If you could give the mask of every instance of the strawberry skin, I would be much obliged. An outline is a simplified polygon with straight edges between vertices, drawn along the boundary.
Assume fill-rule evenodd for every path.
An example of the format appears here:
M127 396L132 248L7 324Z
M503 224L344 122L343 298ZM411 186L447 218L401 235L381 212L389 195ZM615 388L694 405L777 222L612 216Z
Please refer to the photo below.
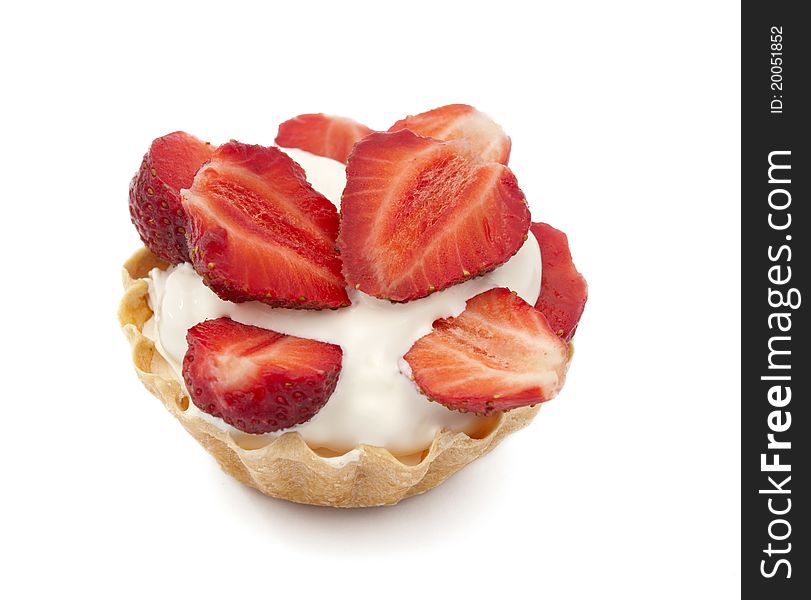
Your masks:
M182 192L181 203L188 216L188 240L192 265L208 286L223 299L238 302L257 300L274 307L321 309L342 307L349 304L335 243L338 230L338 215L335 206L308 183L302 168L278 148L248 145L232 141L218 148L209 162L198 172L190 189Z
M509 168L496 162L484 162L471 156L465 141L444 142L416 135L407 129L392 133L373 133L356 145L347 165L347 182L342 198L339 243L347 282L364 293L397 302L403 302L422 297L493 269L506 261L520 248L528 233L530 217L524 196Z
M468 301L465 310L456 318L440 319L434 322L432 332L416 341L404 358L410 366L416 384L425 395L451 409L484 414L496 411L505 411L546 401L557 395L565 380L569 356L567 344L550 329L546 319L542 314L506 288L495 288L478 295Z
M180 189L190 187L196 172L213 154L213 146L179 130L154 140L144 157L140 169L131 181L129 189L129 204L131 219L145 245L159 258L173 264L190 261L185 235L187 226L184 212L181 208L179 196Z
M586 304L588 293L586 280L577 270L573 262L566 234L545 223L532 223L531 230L538 242L542 257L542 271L541 294L535 305L546 317L553 331L568 342L574 334Z
M217 417L241 431L258 434L281 430L310 420L325 404L335 389L341 368L342 352L339 346L291 336L236 322L226 317L203 322L191 328L187 333L188 349L183 362L183 376L192 401L200 410Z
M493 161L508 164L511 147L511 141L500 126L493 121L490 117L471 106L463 104L451 104L397 121L389 130L390 132L407 129L419 135L447 141L461 139L468 141L471 145L473 152L486 162Z
M279 127L275 143L280 146L290 148L297 148L319 156L330 158L339 162L346 163L355 143L372 133L373 130L349 118L322 114L303 114L282 123Z

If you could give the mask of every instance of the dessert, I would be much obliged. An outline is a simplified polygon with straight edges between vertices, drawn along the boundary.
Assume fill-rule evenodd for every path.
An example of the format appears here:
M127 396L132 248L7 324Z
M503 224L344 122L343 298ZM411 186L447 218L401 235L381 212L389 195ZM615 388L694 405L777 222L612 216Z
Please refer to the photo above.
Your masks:
M525 197L508 165L510 139L489 117L467 105L451 105L397 121L388 131L375 131L347 118L305 114L281 124L275 147L230 141L216 148L180 131L154 141L130 187L131 217L145 245L124 266L125 293L119 313L140 378L229 474L269 495L298 502L345 507L389 504L432 488L527 423L561 389L571 357L571 342L586 300L586 283L573 264L565 235L545 223L532 223Z

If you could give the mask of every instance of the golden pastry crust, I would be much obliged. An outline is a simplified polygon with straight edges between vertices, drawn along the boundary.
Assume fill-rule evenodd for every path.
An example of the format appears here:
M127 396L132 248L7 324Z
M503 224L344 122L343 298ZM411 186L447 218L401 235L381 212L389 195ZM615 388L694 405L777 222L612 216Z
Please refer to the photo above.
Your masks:
M211 424L189 408L189 400L165 359L157 352L152 341L142 334L143 325L153 315L148 303L147 273L154 267L168 267L143 247L125 263L123 275L125 293L119 308L119 321L130 343L136 372L144 384L180 422L191 435L214 456L225 472L267 495L300 503L340 507L363 507L394 504L403 499L429 490L472 461L493 449L505 436L529 424L541 406L523 408L494 416L485 423L485 430L475 437L444 430L436 435L430 447L424 451L416 464L406 464L383 448L361 444L342 458L326 459L310 448L298 432L287 432L259 449L250 449L236 436Z

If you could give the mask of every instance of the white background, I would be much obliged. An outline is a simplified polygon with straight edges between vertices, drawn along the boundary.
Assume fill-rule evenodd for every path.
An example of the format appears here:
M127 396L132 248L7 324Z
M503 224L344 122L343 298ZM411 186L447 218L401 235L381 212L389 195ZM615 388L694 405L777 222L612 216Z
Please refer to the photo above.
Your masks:
M2 218L3 400L0 597L117 597L435 598L445 595L563 598L731 598L739 596L740 101L739 10L737 3L567 2L434 2L195 3L13 4L0 17L2 61ZM470 103L494 116L513 138L512 166L535 215L568 232L576 262L590 283L590 299L577 335L577 352L564 393L544 407L536 422L432 492L389 508L347 511L299 506L266 498L232 481L138 382L115 317L121 264L140 244L127 212L127 185L151 139L180 128L212 141L272 142L278 122L305 111L344 114L381 129L405 115L453 102Z

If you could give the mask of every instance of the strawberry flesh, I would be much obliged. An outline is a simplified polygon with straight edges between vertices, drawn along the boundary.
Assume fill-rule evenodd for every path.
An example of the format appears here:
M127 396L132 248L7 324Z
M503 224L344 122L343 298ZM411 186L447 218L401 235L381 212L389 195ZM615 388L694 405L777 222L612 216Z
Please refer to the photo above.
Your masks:
M511 147L511 141L500 126L485 114L471 106L463 104L451 104L397 121L389 130L390 132L407 129L419 135L447 141L463 139L470 143L472 152L485 161L499 162L506 165L508 163Z
M496 411L505 411L546 401L557 395L564 382L569 357L567 344L553 332L542 314L506 288L495 288L478 295L468 301L465 310L456 318L440 319L434 322L432 332L416 341L404 358L410 366L416 384L425 395L451 409L484 414Z
M535 305L546 317L553 331L567 341L571 339L575 332L586 303L588 292L586 280L577 270L573 262L566 234L545 223L532 223L531 230L538 242L542 257L542 272L541 293Z
M330 158L339 162L346 163L355 143L372 133L373 130L349 118L320 114L303 114L282 123L279 127L275 143L280 146L288 148L297 148L319 156Z
M159 258L173 264L189 261L189 254L185 235L187 227L185 214L181 208L179 194L180 190L191 186L195 174L202 164L210 158L214 150L212 146L187 133L177 131L154 140L142 161L141 167L130 183L129 192L129 204L131 219L145 245Z
M335 206L308 183L302 168L278 148L242 144L232 141L218 148L209 163L198 172L190 189L183 192L181 202L188 216L188 239L192 264L205 283L223 299L238 302L257 300L274 307L322 309L343 307L349 304L335 243L338 230L338 216Z
M258 434L281 430L310 420L325 404L335 389L341 368L342 352L339 346L287 335L253 326L245 325L225 317L196 324L187 333L188 349L183 362L183 376L192 401L200 410L217 417L241 431Z
M530 217L524 196L509 168L496 162L484 162L471 156L464 141L443 142L403 130L393 133L373 133L356 145L347 165L347 181L341 204L341 229L338 241L347 282L364 293L402 303L422 297L493 269L508 260L521 246L527 235Z

